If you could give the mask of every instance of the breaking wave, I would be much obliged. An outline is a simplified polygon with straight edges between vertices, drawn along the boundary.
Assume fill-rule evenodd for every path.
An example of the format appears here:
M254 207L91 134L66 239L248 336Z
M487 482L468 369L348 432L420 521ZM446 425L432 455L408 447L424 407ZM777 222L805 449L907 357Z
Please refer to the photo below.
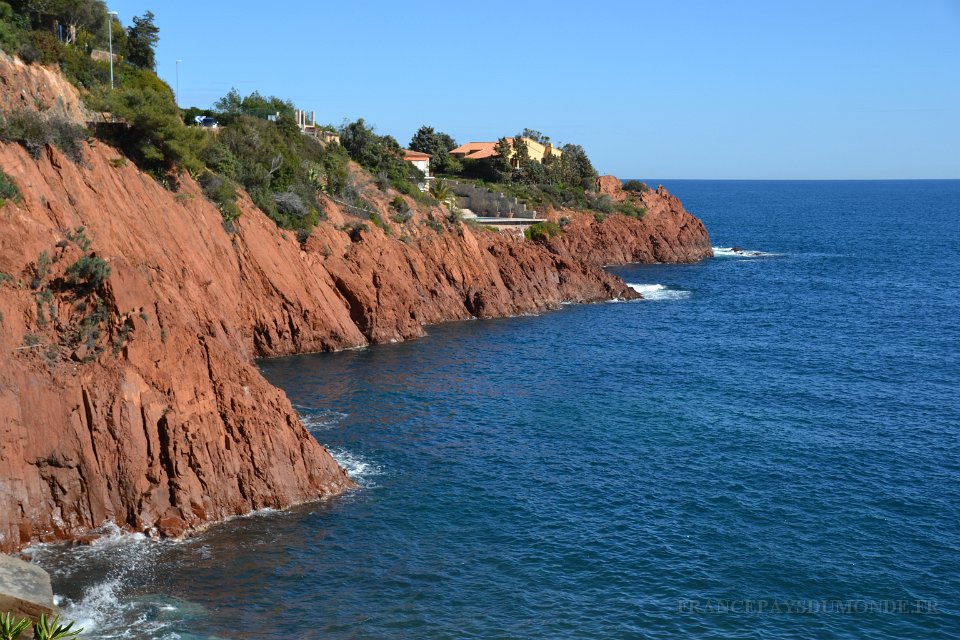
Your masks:
M775 257L782 254L752 250L748 250L737 247L712 247L715 257L757 258L770 257Z
M37 545L25 550L32 560L56 576L64 583L83 583L88 585L79 592L55 596L55 603L60 608L63 619L75 622L75 628L83 628L83 638L151 638L166 640L183 637L182 630L189 627L190 623L206 616L206 611L200 606L172 596L138 593L137 585L144 575L154 572L163 552L178 542L152 540L141 534L124 533L113 523L99 529L103 536L87 546L72 547L67 554L62 545Z
M679 300L689 298L691 294L690 291L679 289L673 289L661 284L645 284L627 283L627 285L642 295L644 300L656 301L671 300Z
M351 479L358 483L361 487L368 488L373 488L377 486L374 478L383 474L383 468L377 463L369 460L361 455L353 453L343 448L333 447L328 449L333 458L346 470Z

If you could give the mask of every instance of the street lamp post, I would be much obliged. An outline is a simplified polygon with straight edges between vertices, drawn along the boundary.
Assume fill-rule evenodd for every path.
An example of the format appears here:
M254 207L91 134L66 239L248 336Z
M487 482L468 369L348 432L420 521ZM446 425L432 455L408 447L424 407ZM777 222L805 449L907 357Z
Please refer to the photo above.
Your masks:
M179 67L182 60L178 59L176 62L176 90L175 101L177 106L179 107Z
M110 68L110 85L112 90L114 87L114 76L112 43L113 17L117 16L118 12L108 12L108 36L109 46Z

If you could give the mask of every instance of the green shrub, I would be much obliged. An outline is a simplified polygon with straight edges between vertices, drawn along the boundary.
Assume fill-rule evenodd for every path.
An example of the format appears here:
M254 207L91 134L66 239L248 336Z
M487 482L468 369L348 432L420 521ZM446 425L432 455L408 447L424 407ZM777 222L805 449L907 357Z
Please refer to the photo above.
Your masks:
M561 233L561 228L557 223L546 221L533 224L524 231L525 238L535 242L544 242Z
M183 125L170 87L151 72L122 65L117 89L112 92L104 90L90 98L91 107L112 113L126 122L128 127L125 131L107 134L107 141L118 146L143 169L157 176L173 171L186 170L197 176L205 168L201 157L211 140L208 132L198 127L187 127Z
M89 250L91 242L89 238L86 234L86 230L84 226L79 226L75 228L74 232L67 231L65 234L67 241L76 244L81 250L85 252Z
M44 30L26 32L21 39L19 55L27 64L39 63L50 66L58 66L70 82L80 87L91 89L109 82L109 63L93 61L85 47L62 44L52 32Z
M395 139L390 136L381 136L376 134L373 128L366 125L363 118L343 126L340 131L340 143L353 160L376 175L383 173L397 191L406 192L412 180L419 181L423 179L423 173L411 164L403 159L403 150Z
M52 32L46 31L30 31L25 37L24 47L28 49L28 57L33 58L29 60L24 59L30 64L37 62L50 66L55 65L59 65L63 57L65 46L61 44L57 38ZM25 52L21 51L21 55Z
M24 18L14 13L12 8L8 2L0 2L0 49L11 54L19 52L21 41L20 33L26 26Z
M595 212L594 214L594 218L597 223L601 223L606 219L606 215L600 212Z
M200 182L205 196L217 206L225 222L231 223L240 217L241 212L237 204L237 197L236 184L228 178L208 171L201 175Z
M8 612L0 616L0 639L5 640L17 640L30 625L30 619L24 618L17 620L13 618L12 614Z
M21 193L17 184L4 172L0 168L0 207L4 206L8 200L12 200L19 203L21 199Z
M614 204L610 197L606 195L602 195L598 197L589 199L588 206L592 209L604 213L612 213L614 210Z
M406 223L412 218L413 214L405 198L399 195L396 195L391 202L391 207L396 213L390 217L394 222L401 223Z
M642 182L638 180L632 180L634 179L623 182L623 190L631 192L645 192L650 191L649 186Z
M351 211L355 215L363 215L370 217L376 210L374 206L364 199L355 185L351 184L344 189L342 195L342 201Z
M233 153L226 145L219 141L212 141L202 153L201 158L209 169L214 172L221 174L232 179L236 178L238 165L238 161L236 157Z
M84 256L68 267L65 273L68 283L74 286L92 291L100 287L109 277L111 273L111 267L107 262L93 254Z
M56 117L45 117L33 111L16 111L0 118L0 139L20 143L34 159L38 159L48 145L55 146L75 162L81 162L83 158L83 143L89 138L86 129L67 120Z
M639 219L644 216L647 208L635 206L629 202L623 202L615 205L614 209L618 212L629 217Z
M256 205L282 228L293 229L311 228L326 216L316 193L323 192L336 196L343 192L348 182L348 155L339 145L323 145L313 137L302 135L292 119L283 117L275 122L237 114L232 119L232 124L222 128L217 140L210 146L204 157L212 168L219 167L247 190Z
M47 251L42 251L39 255L33 266L34 275L30 283L30 288L34 290L39 289L42 284L44 279L49 275L50 270L50 266L52 262Z
M92 310L82 320L69 336L67 342L70 346L85 345L88 350L94 350L101 335L101 327L109 318L109 313L106 306L98 296L94 295L92 303ZM88 307L85 301L76 308L84 313ZM94 353L87 358L95 357Z

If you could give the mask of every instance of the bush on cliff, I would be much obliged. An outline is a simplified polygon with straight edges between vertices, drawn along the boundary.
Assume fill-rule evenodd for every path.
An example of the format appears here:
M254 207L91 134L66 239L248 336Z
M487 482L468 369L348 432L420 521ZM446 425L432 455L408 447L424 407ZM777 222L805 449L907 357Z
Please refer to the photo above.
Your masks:
M588 199L588 207L593 210L603 213L612 213L614 210L614 204L611 198L606 195L600 195L600 196Z
M282 116L275 122L244 115L237 115L232 124L222 129L217 141L208 148L204 157L212 168L233 178L247 190L256 204L282 228L306 229L315 225L325 215L316 194L321 191L333 195L342 194L348 182L347 171L348 158L344 149L336 144L324 145L313 137L303 135L292 118Z
M109 28L114 32L114 51L123 56L127 36L118 20L109 17L103 0L15 0L11 2L0 2L0 48L10 53L16 53L28 64L39 62L46 65L59 66L67 78L75 84L89 89L109 81L109 68L106 63L93 61L89 54L93 48L107 49ZM59 35L49 28L52 20L61 27Z
M396 195L392 200L390 206L396 212L390 217L394 222L401 223L408 222L413 216L409 205L405 198L400 195Z
M623 190L630 192L647 192L651 190L647 184L635 179L631 179L623 182Z
M233 230L233 222L242 214L237 204L236 184L228 177L208 171L202 174L199 180L205 196L216 204L229 230Z
M187 127L182 124L171 88L150 71L138 70L129 67L123 70L119 87L112 92L104 91L90 100L93 106L112 113L126 122L129 128L108 141L121 147L141 168L158 176L174 170L186 170L197 176L204 168L201 156L211 140L207 131L197 127Z
M524 232L525 237L529 240L536 242L545 242L551 238L561 233L561 228L557 223L547 221L536 223L527 228Z
M21 193L16 183L4 172L0 168L0 207L4 206L9 199L19 203L21 197Z
M44 149L49 145L55 146L76 163L83 160L83 144L89 137L86 129L67 120L56 117L46 117L33 111L16 111L0 117L0 140L19 143L28 151L33 158L39 158Z
M375 175L383 172L398 191L409 194L417 189L412 183L421 181L424 177L422 172L404 159L403 149L392 136L380 136L361 119L341 127L339 140L352 159Z
M614 206L614 210L626 216L638 219L643 218L646 212L646 208L642 207L638 207L628 202L621 202L623 203L618 203Z
M78 47L64 44L50 31L33 30L26 33L21 37L22 43L18 53L24 61L31 64L37 62L49 66L57 66L72 84L89 90L109 83L109 63L94 61L86 51Z
M93 254L89 254L80 258L66 269L65 274L68 283L78 288L90 291L98 289L109 277L111 273L111 267L107 262Z

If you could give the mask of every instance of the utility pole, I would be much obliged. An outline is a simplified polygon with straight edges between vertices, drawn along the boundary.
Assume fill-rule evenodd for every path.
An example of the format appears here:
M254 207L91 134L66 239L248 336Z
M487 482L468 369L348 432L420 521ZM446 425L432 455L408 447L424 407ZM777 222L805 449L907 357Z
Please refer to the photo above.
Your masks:
M109 45L110 67L110 81L111 91L114 87L114 65L112 45L112 40L113 20L115 16L119 16L117 12L108 12L108 37Z
M176 62L176 87L175 102L177 107L179 107L179 93L180 89L179 84L179 67L182 60L178 59Z

